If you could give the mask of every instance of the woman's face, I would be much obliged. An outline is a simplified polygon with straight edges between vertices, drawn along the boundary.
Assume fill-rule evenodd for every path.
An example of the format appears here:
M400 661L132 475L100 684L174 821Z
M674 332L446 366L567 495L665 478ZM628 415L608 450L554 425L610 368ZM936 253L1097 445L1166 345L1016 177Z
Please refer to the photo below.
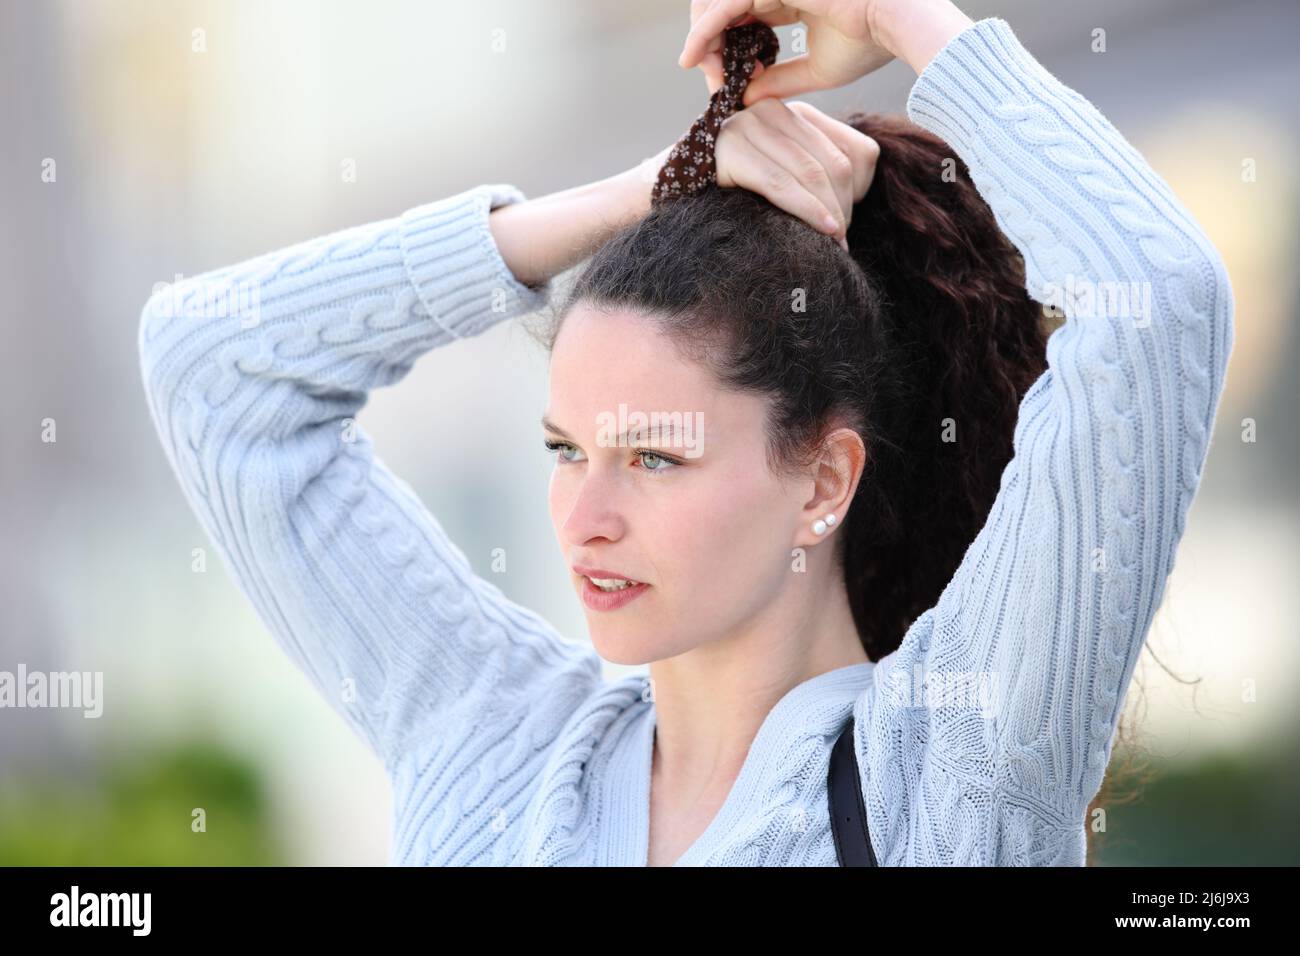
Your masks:
M782 484L770 472L765 461L764 398L723 390L703 367L682 359L649 318L634 312L603 313L579 304L568 313L552 350L545 440L559 444L549 489L549 512L574 586L582 600L595 650L612 663L639 664L671 657L715 639L742 632L779 593L792 567L791 549L813 482ZM593 606L587 593L594 587L575 567L593 568L644 584L630 601L615 607Z

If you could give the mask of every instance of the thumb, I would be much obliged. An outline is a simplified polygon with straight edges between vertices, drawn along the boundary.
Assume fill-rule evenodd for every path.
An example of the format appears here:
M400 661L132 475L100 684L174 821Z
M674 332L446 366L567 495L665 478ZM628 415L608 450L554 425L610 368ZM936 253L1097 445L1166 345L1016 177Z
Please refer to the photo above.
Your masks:
M785 98L805 93L828 88L827 84L811 72L809 54L803 54L770 66L754 77L747 86L743 99L743 105L748 106L765 97Z
M705 75L707 87L710 95L714 94L723 84L723 60L720 52L708 53L700 62L699 67Z

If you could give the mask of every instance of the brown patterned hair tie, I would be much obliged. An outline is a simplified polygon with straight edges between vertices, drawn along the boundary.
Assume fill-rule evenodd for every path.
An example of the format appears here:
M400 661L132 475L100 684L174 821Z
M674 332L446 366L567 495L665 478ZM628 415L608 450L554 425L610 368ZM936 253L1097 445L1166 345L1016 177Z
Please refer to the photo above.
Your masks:
M716 184L716 141L722 122L743 107L743 95L759 61L767 68L774 64L779 48L779 40L770 26L758 20L725 30L724 34L723 83L712 95L707 108L672 149L659 172L651 192L652 205L695 194Z

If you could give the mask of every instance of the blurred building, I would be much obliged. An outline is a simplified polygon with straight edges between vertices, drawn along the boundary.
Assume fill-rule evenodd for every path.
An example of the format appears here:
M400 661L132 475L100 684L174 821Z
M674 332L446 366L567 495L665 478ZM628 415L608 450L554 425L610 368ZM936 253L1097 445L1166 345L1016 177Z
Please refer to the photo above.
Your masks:
M74 791L93 793L102 756L196 738L215 741L259 767L297 863L383 862L387 836L387 787L380 767L286 661L224 571L177 488L150 423L136 366L136 321L152 287L488 181L511 182L533 196L616 173L674 141L706 104L703 78L674 64L690 18L688 0L630 5L577 0L453 3L283 0L59 2L0 1L0 283L7 290L0 374L6 413L0 420L0 667L104 672L105 716L49 711L0 711L0 793L45 767ZM970 16L1002 15L1051 72L1089 98L1143 152L1211 235L1228 263L1237 303L1237 344L1204 481L1140 674L1149 744L1168 766L1218 752L1239 753L1296 732L1300 686L1297 434L1289 416L1297 403L1295 256L1299 210L1289 163L1300 134L1300 66L1290 46L1300 29L1300 6L1280 0L1217 4L1202 0L1087 3L961 3ZM376 394L362 418L386 460L414 486L484 575L494 547L507 548L511 570L496 583L579 641L586 631L544 505L549 464L535 425L545 394L545 357L520 329L504 327L424 358L400 388ZM826 110L901 110L914 75L898 62L846 89L805 98ZM470 420L445 411L491 392ZM194 572L194 549L208 550L207 571ZM42 442L43 421L54 420L58 440ZM1254 421L1257 440L1242 441L1244 419Z

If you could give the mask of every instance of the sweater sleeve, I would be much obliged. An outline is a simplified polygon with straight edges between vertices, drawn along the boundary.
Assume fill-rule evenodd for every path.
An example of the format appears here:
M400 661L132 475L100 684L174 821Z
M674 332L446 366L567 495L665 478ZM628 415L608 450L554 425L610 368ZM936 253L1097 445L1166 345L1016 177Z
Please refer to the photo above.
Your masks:
M493 583L479 577L406 483L390 472L355 419L372 388L393 384L406 375L419 355L543 305L551 289L518 283L500 255L487 224L490 209L525 197L510 185L485 185L411 209L399 217L350 228L175 283L150 297L140 319L138 342L147 400L164 449L193 510L236 581L286 654L390 769L412 733L437 734L465 726L513 701L566 699L600 683L600 660L589 647L565 640L536 614L509 601Z
M912 89L906 107L913 121L943 138L963 161L1001 228L1025 258L1027 293L1037 301L1060 305L1067 318L1047 341L1048 368L1023 396L1014 433L1014 451L987 519L936 604L915 621L898 649L878 662L875 685L856 704L865 801L878 853L884 863L1030 863L1079 862L1085 811L1100 788L1130 678L1163 591L1202 471L1233 341L1233 296L1221 257L1164 181L1087 99L1062 84L1026 51L1005 21L990 17L965 28L925 67Z

